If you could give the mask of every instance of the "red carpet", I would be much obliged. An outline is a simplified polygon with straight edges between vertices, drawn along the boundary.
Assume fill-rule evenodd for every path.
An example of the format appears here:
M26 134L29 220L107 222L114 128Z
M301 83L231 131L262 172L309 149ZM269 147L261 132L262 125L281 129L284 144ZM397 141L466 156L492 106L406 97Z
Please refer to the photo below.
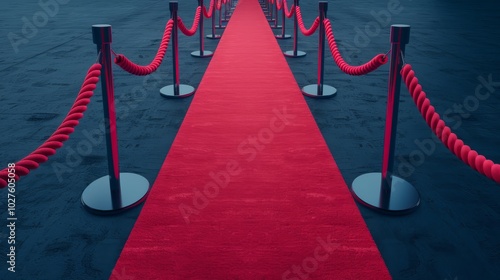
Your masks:
M111 279L212 279L216 280L231 279L390 279L390 275L334 161L266 20L257 0L240 0L202 81L181 127L141 213L116 265Z

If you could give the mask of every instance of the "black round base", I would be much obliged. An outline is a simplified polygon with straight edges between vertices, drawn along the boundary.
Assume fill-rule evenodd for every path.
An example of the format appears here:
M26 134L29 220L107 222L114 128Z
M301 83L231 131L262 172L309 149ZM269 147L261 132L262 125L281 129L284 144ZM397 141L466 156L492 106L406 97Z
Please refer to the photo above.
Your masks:
M169 85L164 87L160 89L160 93L163 97L170 98L183 98L188 97L194 94L195 90L194 87L188 85L180 84L179 86L179 90L178 94L175 94L174 87L174 85Z
M110 215L119 213L132 208L144 201L149 190L149 182L143 177L139 175L131 173L120 173L120 189L116 194L112 195L110 186L109 175L104 176L91 183L83 192L81 197L81 201L85 209L95 214L102 215Z
M318 85L316 84L312 84L306 86L302 88L302 93L306 96L316 98L323 98L332 97L336 95L337 91L337 89L331 86L327 85L323 85L323 89L320 95L318 92Z
M379 211L388 214L406 214L416 209L420 203L420 197L418 191L409 183L400 177L392 176L391 192L389 197L382 197L381 192L381 180L382 176L381 173L368 173L357 177L352 184L351 191L355 199L363 205L373 210Z
M297 50L296 55L293 50L291 51L285 51L284 54L285 56L290 57L296 58L297 57L302 57L306 55L306 53L302 51L298 51Z

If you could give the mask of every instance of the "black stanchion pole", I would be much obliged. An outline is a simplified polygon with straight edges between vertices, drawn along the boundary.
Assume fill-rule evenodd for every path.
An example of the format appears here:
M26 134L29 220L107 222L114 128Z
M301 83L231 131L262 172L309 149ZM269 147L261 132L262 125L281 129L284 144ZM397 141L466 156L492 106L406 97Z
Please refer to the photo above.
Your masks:
M272 0L265 0L265 6L263 10L264 10L266 18L269 18L270 16L270 7L269 3L270 4L269 2Z
M402 62L402 55L404 55L405 45L409 43L410 25L391 25L391 51L390 72L388 86L388 97L386 115L386 124L384 138L384 145L382 169L382 173L369 173L359 176L353 181L351 191L358 202L374 210L392 214L405 214L417 208L420 203L420 197L417 190L407 181L397 176L393 175L393 170L395 143L397 130L398 112L400 91Z
M191 55L195 57L201 57L199 58L209 57L213 56L213 52L204 50L204 15L203 11L204 5L203 0L199 0L199 7L202 9L199 21L199 41L200 49L201 50L192 52Z
M226 22L230 20L229 19L228 10L230 9L230 5L229 1L227 1L224 6L224 20L222 21Z
M284 0L282 0L282 21L281 30L281 34L276 35L274 36L278 39L287 39L291 38L291 35L287 34L285 34L285 22L286 18L285 11L285 6L286 4Z
M160 94L165 97L170 98L178 98L187 97L195 93L194 87L188 85L180 84L178 53L178 17L177 13L178 9L178 1L171 1L169 4L171 14L171 18L173 21L173 25L171 39L172 52L173 74L173 84L164 87L160 89Z
M115 214L131 208L141 203L149 191L149 182L143 177L139 175L131 173L120 173L116 121L116 115L114 97L114 90L111 55L111 48L112 38L111 25L104 24L92 25L93 41L97 46L97 50L100 55L100 63L102 64L101 83L102 88L105 130L108 164L108 175L100 178L92 182L82 193L81 200L84 207L91 212L97 214Z
M210 39L220 39L222 35L216 34L216 26L215 22L216 12L217 0L214 0L212 9L211 22L211 28L212 34L208 34L206 37Z
M307 54L305 52L301 51L298 50L298 22L295 10L294 12L294 37L293 46L293 50L289 51L285 51L284 54L285 56L294 58L301 57L305 56ZM295 8L299 6L299 0L294 0L294 4Z
M312 97L331 97L335 95L337 91L337 89L331 86L324 84L324 63L325 41L325 32L324 19L326 18L326 14L328 6L328 2L324 1L319 1L319 18L320 22L319 29L319 36L318 59L318 81L316 85L309 85L302 88L302 93L307 96Z
M219 10L219 22L217 26L215 27L218 29L223 29L227 26L222 25L222 20L223 22L222 17L223 10L223 6L221 3L221 8Z
M282 26L280 25L278 25L278 8L277 1L279 0L273 0L275 1L273 5L272 9L274 9L274 18L271 19L274 21L274 24L270 27L274 29L282 28Z
M268 8L269 16L268 14L269 18L268 21L272 22L273 20L274 22L273 8L271 3L269 3L270 0L268 1Z

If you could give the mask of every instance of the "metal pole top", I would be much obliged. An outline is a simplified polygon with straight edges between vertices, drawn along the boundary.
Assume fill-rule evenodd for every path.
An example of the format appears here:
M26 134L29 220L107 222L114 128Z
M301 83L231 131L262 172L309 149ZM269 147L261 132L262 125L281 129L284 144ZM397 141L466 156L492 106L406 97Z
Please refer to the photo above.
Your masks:
M319 9L322 11L326 12L328 8L328 2L326 1L319 1Z
M93 41L95 44L100 45L105 44L109 44L112 42L112 38L111 25L107 24L95 24L97 25L92 25Z
M410 30L410 25L402 24L394 24L392 25L391 26L391 33L390 37L391 39L391 43L409 44Z
M178 10L178 2L176 1L170 1L169 4L170 12L177 12Z

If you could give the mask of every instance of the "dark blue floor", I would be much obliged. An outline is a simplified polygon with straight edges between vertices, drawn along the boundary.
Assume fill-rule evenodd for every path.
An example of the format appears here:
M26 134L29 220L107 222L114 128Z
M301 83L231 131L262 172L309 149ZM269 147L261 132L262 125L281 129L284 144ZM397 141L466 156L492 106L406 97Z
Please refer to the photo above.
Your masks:
M97 60L89 26L98 23L113 24L113 49L142 64L149 63L155 54L168 16L168 1L88 1L82 2L47 0L44 8L38 1L8 2L0 4L0 166L18 160L42 143L57 127L73 102L87 68ZM500 101L500 68L498 58L500 32L497 26L500 3L489 1L379 1L364 0L353 2L329 1L328 13L341 51L352 64L362 64L376 54L389 51L389 25L396 23L411 24L411 38L406 50L406 62L411 63L435 108L466 143L495 162L500 162L498 108ZM364 218L394 279L497 279L500 274L500 189L498 185L474 171L452 155L442 144L431 142L431 132L416 109L407 91L402 88L397 136L395 173L416 186L423 200L418 210L407 216L385 216L359 206ZM100 217L89 214L81 206L80 195L88 184L107 173L106 148L103 140L97 141L85 155L77 153L103 121L101 92L99 87L86 114L69 141L49 161L17 183L16 274L7 271L7 226L7 191L0 190L0 242L0 279L108 279L141 207L117 216ZM388 65L366 76L354 77L342 74L327 52L325 63L325 83L336 87L339 95L330 99L306 99L348 185L359 175L380 170L385 119ZM172 82L170 51L158 73L149 78L132 76L115 67L115 79L121 171L140 173L153 183L192 99L166 100L158 94L159 88ZM308 52L306 57L287 60L300 86L316 83L317 53L317 35L299 38L299 49ZM210 59L194 59L189 54L198 48L197 37L180 37L181 82L197 87ZM311 24L318 12L318 1L301 1L305 24ZM197 1L179 2L180 16L190 25ZM477 100L475 88L491 80L479 92L488 98ZM214 50L218 42L205 40L205 49ZM292 49L292 40L279 42L283 50ZM291 33L292 21L287 20L287 33ZM436 143L426 149L418 143Z

